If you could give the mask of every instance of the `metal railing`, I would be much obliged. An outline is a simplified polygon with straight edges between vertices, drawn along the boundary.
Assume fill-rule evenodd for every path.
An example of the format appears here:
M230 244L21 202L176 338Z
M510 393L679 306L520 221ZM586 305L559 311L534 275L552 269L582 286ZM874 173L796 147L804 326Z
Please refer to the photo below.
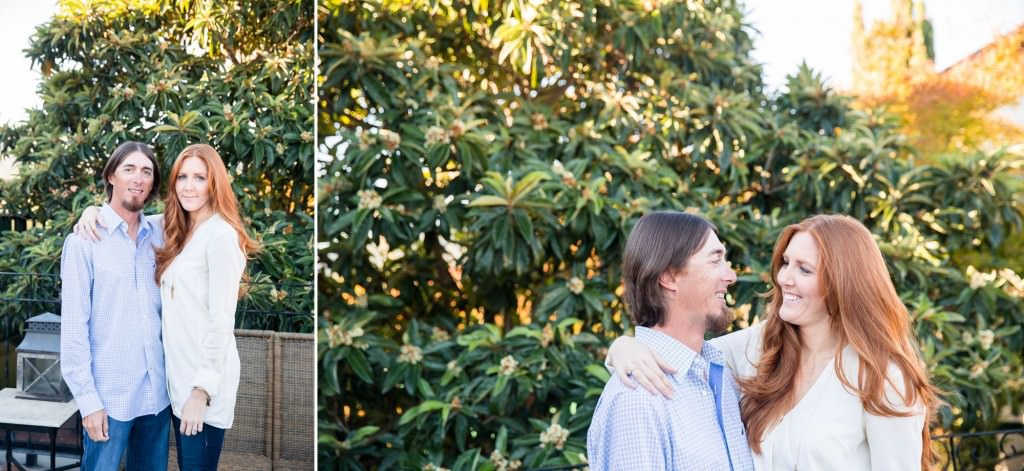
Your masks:
M933 440L940 442L946 451L945 460L941 462L941 469L954 471L982 469L997 469L997 465L1005 465L1015 461L1017 466L1007 469L1024 469L1024 428L1001 430L966 433L958 433L933 437Z
M26 230L30 226L30 222L27 218L11 215L0 211L0 233L7 231L18 231L18 232Z

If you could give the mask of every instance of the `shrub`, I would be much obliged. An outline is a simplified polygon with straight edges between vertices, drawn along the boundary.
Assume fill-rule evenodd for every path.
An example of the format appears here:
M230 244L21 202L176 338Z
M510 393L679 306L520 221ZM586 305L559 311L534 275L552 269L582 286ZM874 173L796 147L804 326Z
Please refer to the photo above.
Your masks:
M738 313L733 328L747 326L762 310L770 250L783 226L819 212L842 212L861 219L876 235L910 311L930 370L939 385L955 393L939 427L964 431L990 427L1005 404L1019 411L1022 394L1021 281L1014 272L978 273L950 262L958 247L1000 251L1008 237L1021 231L1021 192L1008 168L1019 166L1022 156L1008 152L977 156L945 166L921 166L890 116L878 110L855 111L806 66L794 73L782 94L765 95L741 11L735 2L431 2L371 1L323 4L319 122L323 157L319 206L319 284L320 464L327 468L501 469L582 463L587 426L607 374L601 365L608 342L630 328L621 301L620 258L626 235L638 217L657 208L700 212L719 226L740 280L729 296Z

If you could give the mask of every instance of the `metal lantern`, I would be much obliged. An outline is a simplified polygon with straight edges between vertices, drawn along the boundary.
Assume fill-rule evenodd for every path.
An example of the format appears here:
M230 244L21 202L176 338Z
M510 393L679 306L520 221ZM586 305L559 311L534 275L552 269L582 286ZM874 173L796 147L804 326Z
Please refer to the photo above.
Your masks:
M60 335L61 317L51 313L45 313L26 320L27 327L24 339L17 348L17 397L22 398L66 402L72 400L72 395L61 374L60 355Z

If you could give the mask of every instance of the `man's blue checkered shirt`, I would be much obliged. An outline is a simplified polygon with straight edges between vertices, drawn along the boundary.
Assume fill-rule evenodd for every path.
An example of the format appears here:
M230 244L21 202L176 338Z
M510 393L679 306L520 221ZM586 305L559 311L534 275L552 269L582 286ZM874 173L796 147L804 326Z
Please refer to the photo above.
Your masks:
M160 294L155 278L155 247L163 246L162 229L142 216L136 244L127 233L127 225L110 206L104 205L101 210L102 219L108 224L100 242L90 242L72 233L66 238L61 258L62 301L61 364L64 378L74 396L83 417L102 409L113 419L127 421L141 416L159 413L169 405L161 341Z
M636 340L652 348L680 372L669 376L675 390L672 399L653 395L642 388L630 389L614 375L606 385L597 405L588 433L588 458L591 470L649 470L728 471L753 470L753 464L738 406L739 388L725 364L724 355L706 341L699 355L668 335L649 328L636 327ZM711 383L717 375L712 370L721 371L720 395L717 399Z

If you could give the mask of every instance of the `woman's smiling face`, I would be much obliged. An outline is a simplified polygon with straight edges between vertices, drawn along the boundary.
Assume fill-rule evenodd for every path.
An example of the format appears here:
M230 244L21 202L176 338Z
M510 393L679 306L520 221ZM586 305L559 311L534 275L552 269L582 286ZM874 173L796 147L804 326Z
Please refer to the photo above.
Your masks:
M179 173L175 177L175 188L178 199L183 208L190 213L204 209L209 204L209 194L208 171L204 161L194 157L188 157L182 164Z
M783 298L779 313L781 319L796 326L806 326L828 321L828 315L823 294L819 285L820 259L817 244L808 232L798 232L790 240L784 252L782 264L776 276L776 281L782 292Z

